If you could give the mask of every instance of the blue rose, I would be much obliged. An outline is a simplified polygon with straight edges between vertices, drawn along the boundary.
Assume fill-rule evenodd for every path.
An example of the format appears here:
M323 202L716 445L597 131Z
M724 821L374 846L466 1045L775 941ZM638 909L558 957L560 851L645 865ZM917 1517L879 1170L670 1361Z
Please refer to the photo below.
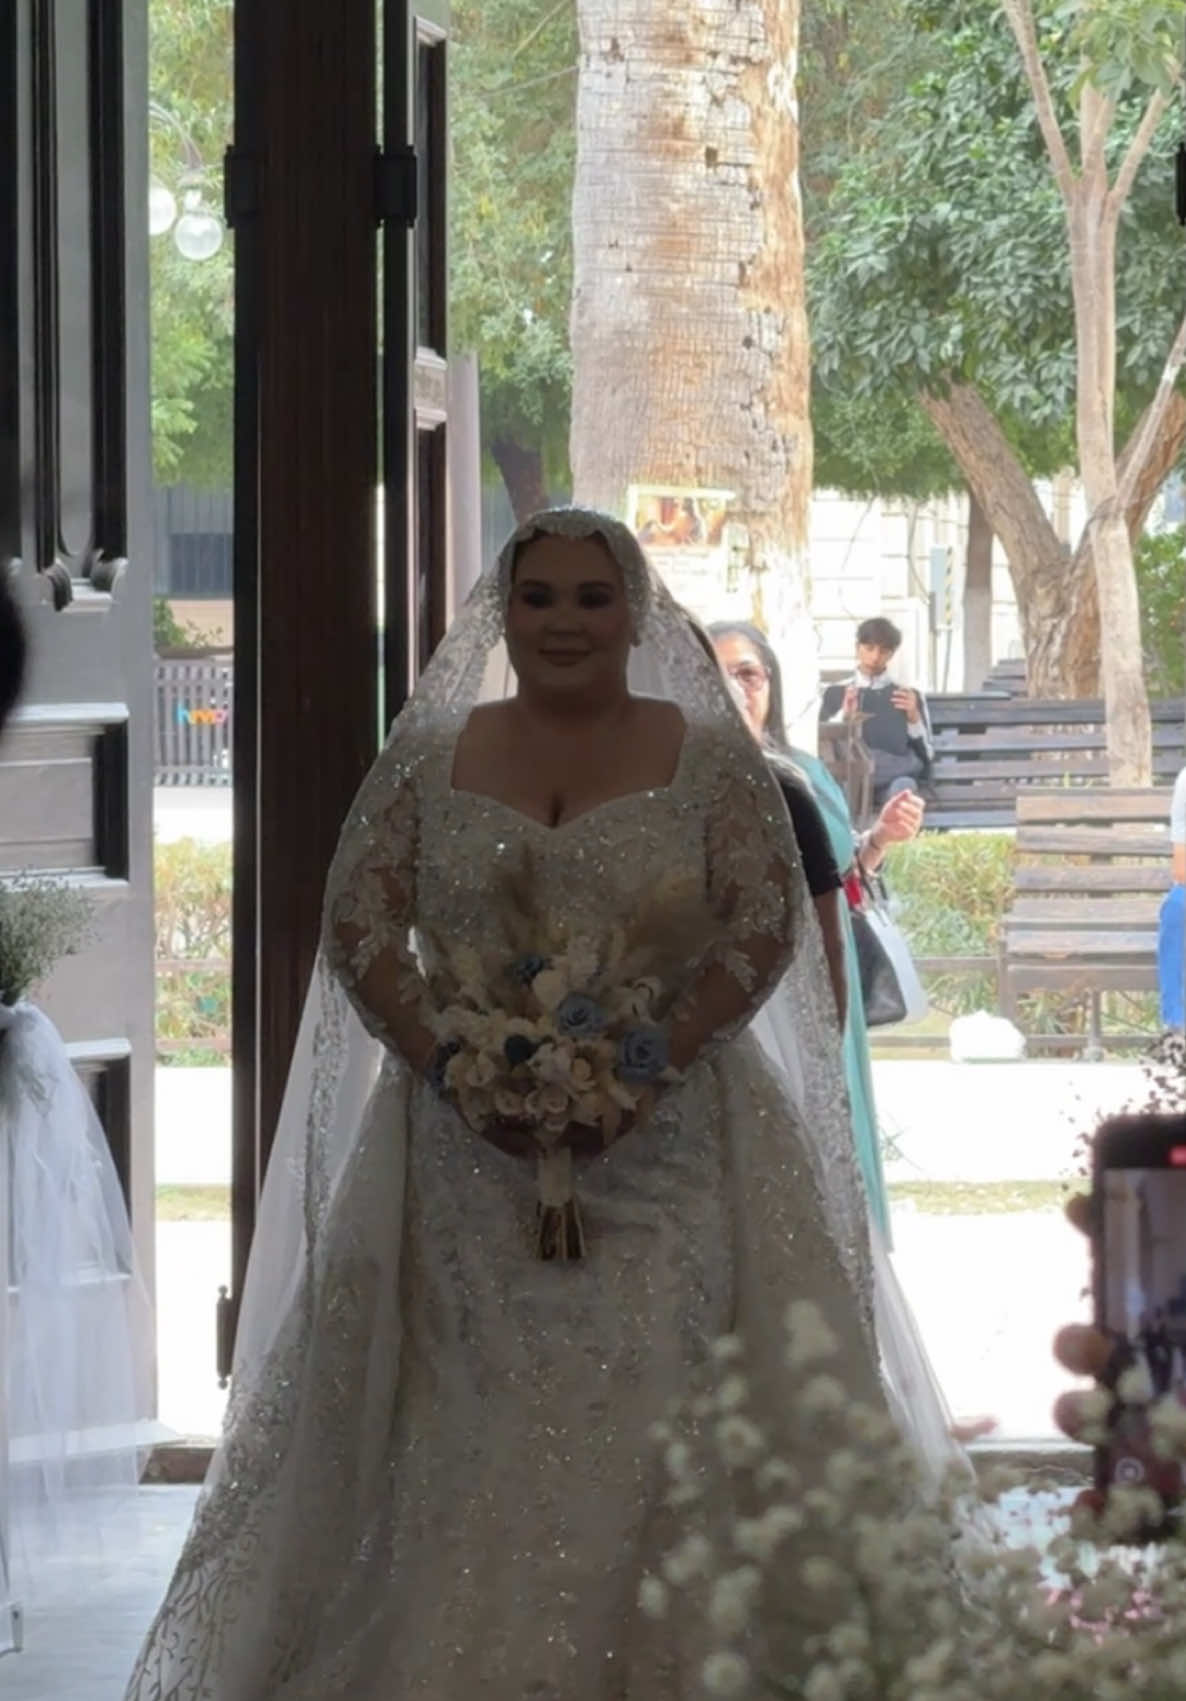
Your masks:
M509 972L512 978L524 986L530 986L538 974L550 966L550 959L537 954L526 954L512 962Z
M526 1035L520 1034L510 1034L504 1042L503 1049L505 1060L513 1068L528 1062L539 1048L539 1043Z
M669 1053L667 1034L661 1027L649 1025L630 1028L623 1033L618 1046L615 1072L622 1081L633 1084L646 1084L659 1078L668 1067Z
M555 1020L558 1031L566 1037L579 1040L593 1037L603 1032L607 1024L606 1014L597 1002L586 994L574 992L566 995L555 1011Z

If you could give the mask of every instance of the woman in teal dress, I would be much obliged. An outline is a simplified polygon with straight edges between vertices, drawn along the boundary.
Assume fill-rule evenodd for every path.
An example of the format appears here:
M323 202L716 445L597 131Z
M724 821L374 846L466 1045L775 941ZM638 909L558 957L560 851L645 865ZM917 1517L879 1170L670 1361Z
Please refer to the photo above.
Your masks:
M766 638L756 628L744 623L719 623L708 628L721 664L744 698L745 718L777 770L780 760L794 763L810 784L825 825L838 869L851 880L861 866L870 875L879 867L890 844L915 838L921 825L924 805L914 793L899 793L889 799L869 832L857 835L842 788L818 757L788 744L785 731L781 675L778 661ZM880 1144L868 1035L849 905L840 905L848 971L847 1013L844 1028L844 1057L856 1156L866 1188L871 1217L890 1245L890 1215Z

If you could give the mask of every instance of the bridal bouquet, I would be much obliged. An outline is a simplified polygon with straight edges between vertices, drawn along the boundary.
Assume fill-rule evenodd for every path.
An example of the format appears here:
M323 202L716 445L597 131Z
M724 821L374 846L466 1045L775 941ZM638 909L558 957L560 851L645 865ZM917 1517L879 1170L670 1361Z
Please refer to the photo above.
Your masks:
M502 940L495 950L432 935L423 939L436 1010L435 1027L440 1044L434 1066L434 1082L476 1132L500 1123L528 1132L539 1152L541 1257L580 1257L584 1240L572 1188L572 1158L564 1137L574 1126L597 1130L608 1145L656 1086L677 1078L669 1063L666 1021L677 993L711 941L713 925L703 893L680 880L661 881L643 913L596 936L560 926L541 909L529 859L506 881L500 911Z

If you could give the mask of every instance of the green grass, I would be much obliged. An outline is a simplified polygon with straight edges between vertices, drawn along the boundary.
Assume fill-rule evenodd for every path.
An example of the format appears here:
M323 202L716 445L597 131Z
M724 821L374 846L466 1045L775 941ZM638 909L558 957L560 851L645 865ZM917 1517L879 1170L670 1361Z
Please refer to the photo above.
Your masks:
M156 1217L158 1221L178 1222L193 1221L216 1221L228 1219L230 1214L229 1190L224 1187L194 1186L166 1186L158 1188L156 1194Z
M907 1205L919 1213L929 1215L1001 1215L1022 1212L1046 1212L1060 1215L1067 1199L1076 1188L1073 1182L1035 1180L996 1182L910 1182L889 1184L890 1201L896 1205Z

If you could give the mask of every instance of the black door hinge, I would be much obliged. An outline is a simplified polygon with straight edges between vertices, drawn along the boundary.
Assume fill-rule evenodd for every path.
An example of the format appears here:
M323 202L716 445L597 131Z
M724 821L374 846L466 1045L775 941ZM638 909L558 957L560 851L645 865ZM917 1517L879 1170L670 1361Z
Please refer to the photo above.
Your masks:
M258 214L260 199L259 170L256 158L231 145L226 151L224 158L224 215L227 226L233 230L245 220Z
M375 160L375 198L377 223L397 223L409 229L415 225L418 214L418 161L415 151L410 146L389 152L377 152Z

